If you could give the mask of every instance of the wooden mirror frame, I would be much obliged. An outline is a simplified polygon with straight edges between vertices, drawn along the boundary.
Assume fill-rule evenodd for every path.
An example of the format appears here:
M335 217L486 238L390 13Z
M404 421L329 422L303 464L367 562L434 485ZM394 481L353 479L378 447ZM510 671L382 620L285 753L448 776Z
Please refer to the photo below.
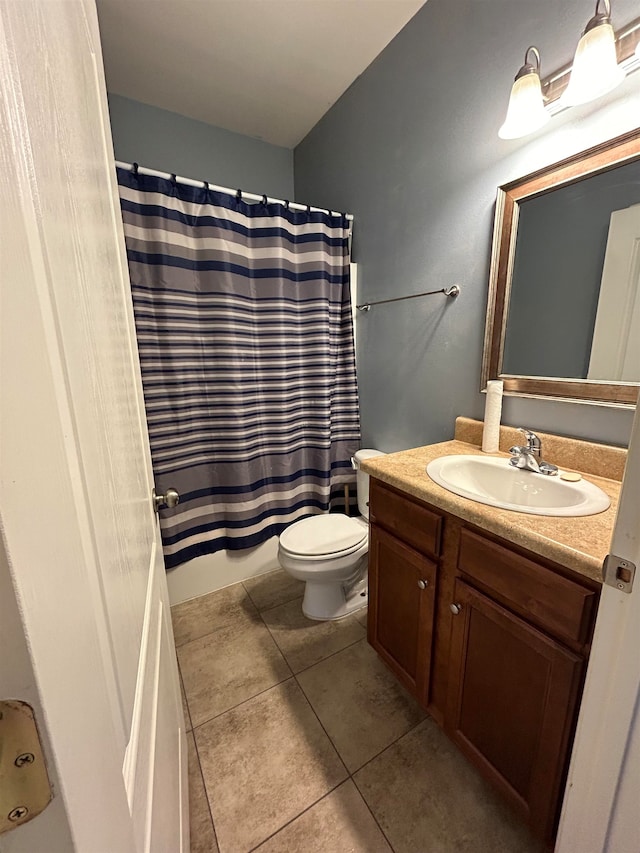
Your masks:
M610 383L598 380L566 379L510 375L502 372L502 365L507 318L508 314L520 203L586 177L609 170L640 158L640 128L594 147L498 188L493 238L481 383L481 390L485 390L488 380L503 379L505 394L517 396L540 397L627 407L634 406L638 397L639 384L625 383Z

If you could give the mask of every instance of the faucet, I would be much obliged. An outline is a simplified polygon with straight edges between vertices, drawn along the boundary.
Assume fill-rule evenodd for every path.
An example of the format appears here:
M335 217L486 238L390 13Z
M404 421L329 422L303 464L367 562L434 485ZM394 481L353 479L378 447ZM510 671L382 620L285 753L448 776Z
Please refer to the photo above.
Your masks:
M520 469L551 476L556 475L558 471L558 467L543 460L541 454L541 442L539 437L535 433L528 429L524 428L517 428L524 434L526 441L526 446L515 446L509 449L512 456L510 460L510 465Z

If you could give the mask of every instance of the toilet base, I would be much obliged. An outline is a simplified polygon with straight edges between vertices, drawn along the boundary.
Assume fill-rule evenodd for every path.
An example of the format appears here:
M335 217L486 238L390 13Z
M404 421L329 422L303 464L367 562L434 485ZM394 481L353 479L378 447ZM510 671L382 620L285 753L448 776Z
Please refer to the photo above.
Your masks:
M318 583L311 580L306 580L305 591L302 606L303 614L308 618L315 621L329 621L342 618L367 605L368 594L367 573L346 592L343 585L338 583Z

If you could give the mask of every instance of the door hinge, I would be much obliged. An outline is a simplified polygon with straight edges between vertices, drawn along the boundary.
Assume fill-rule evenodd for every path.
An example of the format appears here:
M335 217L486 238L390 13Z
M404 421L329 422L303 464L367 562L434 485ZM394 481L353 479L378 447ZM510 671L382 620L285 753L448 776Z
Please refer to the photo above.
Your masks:
M631 593L636 569L635 564L629 560L617 556L612 554L608 554L604 561L603 568L603 579L604 583L626 593Z
M41 813L53 798L42 748L32 707L24 702L16 700L0 700L0 805L0 833L16 828Z

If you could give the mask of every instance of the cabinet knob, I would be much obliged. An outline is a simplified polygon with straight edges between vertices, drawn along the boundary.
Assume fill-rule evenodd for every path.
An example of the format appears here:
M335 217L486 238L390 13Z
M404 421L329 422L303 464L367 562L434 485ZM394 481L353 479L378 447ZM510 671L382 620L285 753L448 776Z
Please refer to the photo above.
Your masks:
M454 615L459 615L462 609L462 605L460 604L453 603L449 605L450 612Z
M428 580L424 579L420 579L419 581L418 579L418 586L421 590L425 589L428 585Z

